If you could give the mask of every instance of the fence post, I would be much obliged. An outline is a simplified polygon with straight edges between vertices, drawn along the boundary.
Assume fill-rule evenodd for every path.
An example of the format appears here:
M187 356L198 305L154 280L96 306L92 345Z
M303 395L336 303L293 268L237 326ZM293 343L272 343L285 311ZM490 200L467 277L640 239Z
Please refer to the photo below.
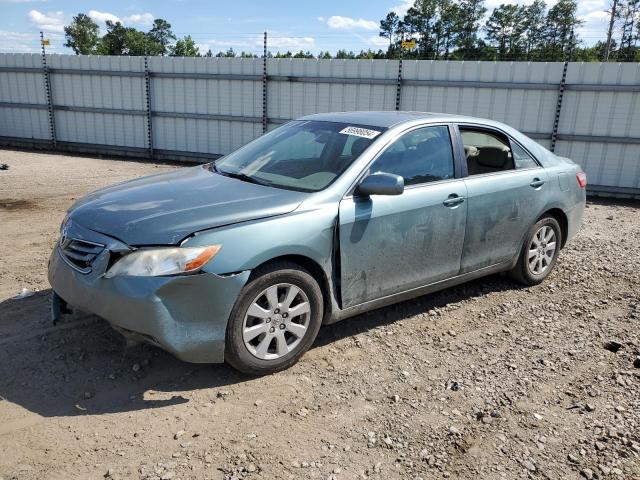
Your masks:
M42 31L40 31L40 36L42 51L42 63L44 83L46 102L47 100L47 106L50 136L52 149L56 150L57 144L55 122L53 102L52 99L52 92L50 78L50 72L46 60L45 40Z
M398 72L396 92L396 99L395 110L398 111L400 110L401 95L402 85L402 74L403 52L402 42L401 44L399 58Z
M263 51L263 68L262 103L262 121L263 133L267 132L268 123L267 100L267 54L267 33L265 30L264 34Z
M146 111L147 140L148 154L150 159L154 159L153 136L152 120L151 101L151 78L150 71L148 65L148 58L145 54L144 61L145 77L145 89Z
M569 61L565 61L563 66L563 70L561 80L559 87L554 120L553 128L551 136L551 140L550 151L554 153L557 140L558 131L562 105L566 82L566 78Z

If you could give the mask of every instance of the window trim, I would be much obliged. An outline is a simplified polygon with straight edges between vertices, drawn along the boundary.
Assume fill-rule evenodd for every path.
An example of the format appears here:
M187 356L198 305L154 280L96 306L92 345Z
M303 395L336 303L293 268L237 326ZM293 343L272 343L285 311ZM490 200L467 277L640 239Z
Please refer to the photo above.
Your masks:
M405 186L405 190L409 189L458 180L462 179L462 173L459 162L456 146L458 139L457 134L452 123L446 122L440 122L436 123L428 123L412 126L401 131L388 140L378 151L366 166L362 170L358 175L343 197L343 199L352 198L359 198L355 193L357 186L364 177L367 176L372 165L387 149L401 137L415 130L431 127L444 126L448 128L452 150L452 157L454 169L454 176L453 178L421 183Z
M469 122L457 123L454 126L458 136L463 174L463 178L472 178L481 177L489 175L503 174L522 171L533 170L540 168L544 168L536 156L532 154L530 150L525 147L506 132L500 128L488 125ZM464 154L464 143L462 139L462 135L460 130L466 128L483 131L484 130L490 133L497 134L505 137L509 143L513 159L513 169L474 175L469 175L467 165L466 157ZM520 169L516 168L515 159L513 152L512 142L516 144L521 148L533 159L537 166L533 167Z
M515 154L514 157L514 165L516 171L524 171L538 169L543 167L536 157L526 148L522 144L516 140L509 136L509 139L511 143L516 145L526 152L534 162L537 165L533 167L521 168L520 169L515 166ZM513 146L511 146L512 152L513 156Z

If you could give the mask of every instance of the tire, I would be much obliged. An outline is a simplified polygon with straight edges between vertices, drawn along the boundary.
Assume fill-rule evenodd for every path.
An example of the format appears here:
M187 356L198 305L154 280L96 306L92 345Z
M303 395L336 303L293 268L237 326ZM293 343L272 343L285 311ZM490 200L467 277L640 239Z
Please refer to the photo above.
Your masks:
M539 284L550 274L554 267L562 244L562 234L560 226L556 219L551 216L544 216L533 225L529 230L521 249L518 260L514 268L509 272L510 276L521 283L531 286ZM549 240L543 242L540 236L541 231L544 237ZM554 243L553 253L550 253L549 246ZM534 250L539 251L533 257ZM536 241L540 247L536 247Z
M271 374L286 369L295 364L314 342L322 322L323 308L323 296L319 284L308 271L293 262L280 261L271 263L259 268L253 272L248 282L242 290L232 310L227 327L225 345L225 361L241 372L255 376Z

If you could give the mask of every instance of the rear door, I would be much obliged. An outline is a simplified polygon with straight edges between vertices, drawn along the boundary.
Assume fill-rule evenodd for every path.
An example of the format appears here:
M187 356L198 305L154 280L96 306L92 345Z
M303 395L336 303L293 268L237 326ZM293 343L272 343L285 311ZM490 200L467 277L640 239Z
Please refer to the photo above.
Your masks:
M446 125L419 127L404 133L375 159L368 172L380 171L400 175L405 179L405 190L402 195L361 197L349 194L341 201L339 216L339 232L341 271L341 291L343 308L397 293L457 275L460 265L467 211L465 182L455 172L451 135L454 130Z
M531 154L501 131L489 128L470 125L459 125L460 137L464 150L468 175L465 180L468 199L468 217L460 272L465 273L513 259L519 251L525 234L544 207L547 176L543 168L539 166Z

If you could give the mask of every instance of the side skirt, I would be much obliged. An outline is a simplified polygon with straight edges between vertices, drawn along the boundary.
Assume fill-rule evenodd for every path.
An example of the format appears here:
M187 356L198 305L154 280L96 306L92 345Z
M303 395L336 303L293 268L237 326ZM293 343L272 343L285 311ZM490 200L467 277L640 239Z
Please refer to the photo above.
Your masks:
M513 260L508 261L486 267L447 279L388 296L383 297L360 304L352 306L346 309L336 311L324 324L330 324L373 310L428 294L470 281L481 277L508 270L513 267Z

